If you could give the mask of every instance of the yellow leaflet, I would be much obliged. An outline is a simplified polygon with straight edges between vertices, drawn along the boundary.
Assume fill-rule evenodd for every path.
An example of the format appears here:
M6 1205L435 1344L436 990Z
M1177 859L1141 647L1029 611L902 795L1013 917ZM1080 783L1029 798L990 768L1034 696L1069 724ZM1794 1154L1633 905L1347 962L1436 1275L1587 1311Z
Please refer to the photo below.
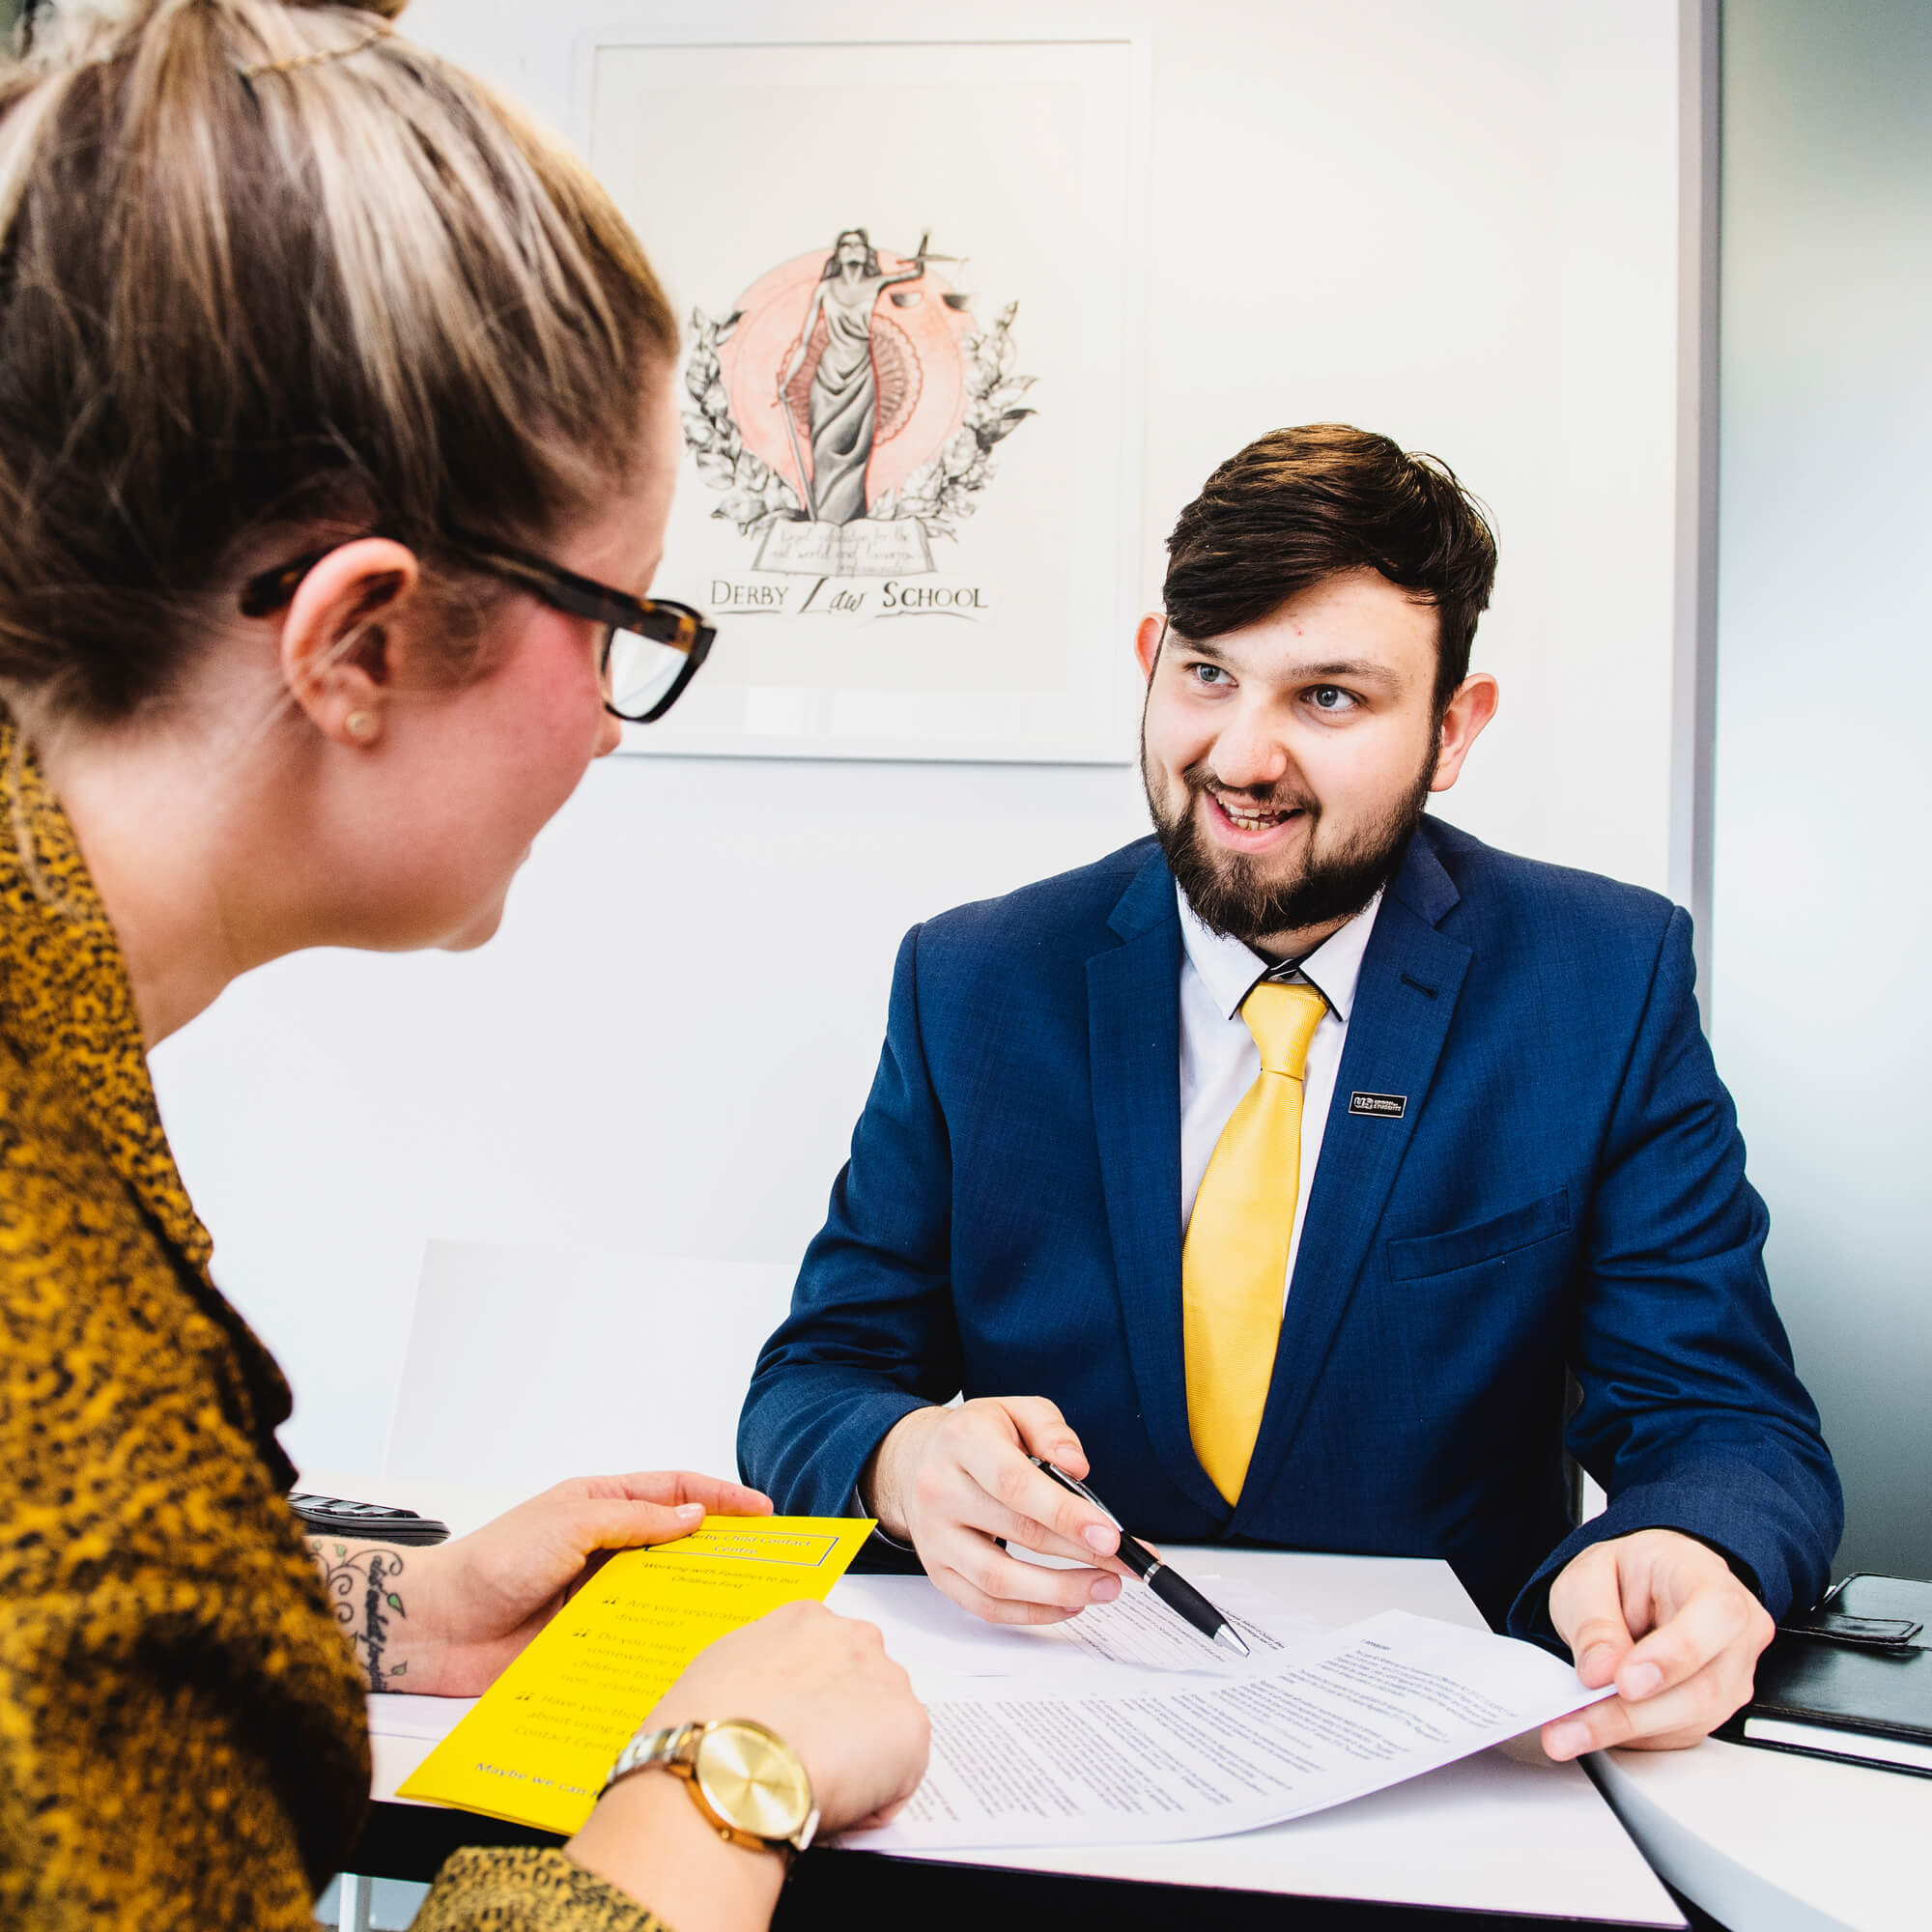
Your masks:
M617 1554L554 1618L400 1788L401 1796L458 1805L567 1835L584 1824L615 1756L691 1659L717 1638L790 1601L824 1599L874 1526L865 1519L707 1517L700 1528L675 1543Z

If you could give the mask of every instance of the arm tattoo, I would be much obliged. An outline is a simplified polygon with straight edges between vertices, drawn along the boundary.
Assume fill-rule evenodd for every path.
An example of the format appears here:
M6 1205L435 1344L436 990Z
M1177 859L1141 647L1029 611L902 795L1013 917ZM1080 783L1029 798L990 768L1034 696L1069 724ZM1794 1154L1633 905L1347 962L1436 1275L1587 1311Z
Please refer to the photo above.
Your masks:
M309 1539L336 1622L343 1628L363 1665L370 1691L403 1688L394 1681L407 1675L408 1661L385 1665L390 1618L408 1616L404 1602L395 1586L406 1570L404 1555L392 1547L340 1542L324 1537Z

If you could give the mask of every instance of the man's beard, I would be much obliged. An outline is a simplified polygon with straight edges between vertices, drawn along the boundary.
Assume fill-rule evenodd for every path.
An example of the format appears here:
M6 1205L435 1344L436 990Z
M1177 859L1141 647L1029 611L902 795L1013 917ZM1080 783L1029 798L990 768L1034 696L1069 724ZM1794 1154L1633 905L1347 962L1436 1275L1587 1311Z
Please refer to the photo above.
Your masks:
M1149 771L1144 741L1142 764L1144 785L1158 839L1170 869L1194 912L1209 928L1258 950L1264 939L1344 921L1361 911L1393 879L1427 804L1435 768L1435 751L1411 786L1389 810L1330 856L1310 859L1292 879L1271 882L1249 855L1212 851L1199 824L1200 794L1234 787L1215 787L1205 763L1190 766L1179 775L1188 794L1178 817L1167 810ZM1280 786L1264 799L1243 791L1238 796L1264 810L1301 810L1307 813L1310 852L1321 809L1312 797Z

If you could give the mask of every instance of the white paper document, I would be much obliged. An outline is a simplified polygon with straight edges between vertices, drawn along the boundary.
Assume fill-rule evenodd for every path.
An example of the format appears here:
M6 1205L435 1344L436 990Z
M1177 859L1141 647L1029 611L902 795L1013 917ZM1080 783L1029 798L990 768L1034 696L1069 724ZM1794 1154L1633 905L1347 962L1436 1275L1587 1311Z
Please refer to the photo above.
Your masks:
M370 1735L439 1741L473 1708L478 1699L440 1697L394 1693L372 1693L366 1698Z
M1572 1667L1534 1646L1392 1610L1340 1632L1291 1640L1234 1670L1180 1674L1143 1663L1112 1662L1114 1688L1083 1671L1076 1686L1049 1690L1037 1680L913 1672L932 1718L932 1756L925 1780L890 1827L848 1836L845 1843L887 1851L1192 1839L1241 1832L1316 1812L1446 1765L1614 1692L1585 1689Z
M1188 1578L1204 1590L1247 1640L1253 1659L1243 1662L1201 1635L1143 1586L1130 1580L1112 1604L1091 1605L1065 1623L1034 1627L986 1624L952 1602L922 1577L849 1576L837 1586L832 1608L881 1623L893 1658L908 1669L922 1696L941 1694L952 1678L1011 1678L1045 1683L1059 1690L1091 1686L1111 1690L1170 1674L1226 1676L1244 1674L1322 1627L1313 1617L1271 1595L1204 1572Z
M1145 1586L1128 1584L1112 1604L1091 1606L1069 1621L1038 1628L1036 1641L1059 1655L1053 1666L1064 1674L1067 1653L1145 1669L1222 1676L1247 1675L1284 1653L1283 1638L1240 1611L1224 1586L1214 1605L1249 1646L1250 1658L1238 1659L1196 1631Z

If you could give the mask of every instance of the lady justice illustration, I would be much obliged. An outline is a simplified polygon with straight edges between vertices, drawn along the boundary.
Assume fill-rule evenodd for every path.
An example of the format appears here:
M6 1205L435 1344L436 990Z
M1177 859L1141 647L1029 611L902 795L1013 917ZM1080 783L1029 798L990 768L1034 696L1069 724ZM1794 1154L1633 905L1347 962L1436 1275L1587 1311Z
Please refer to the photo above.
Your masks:
M935 264L963 267L962 258L932 253L925 235L911 257L874 248L865 228L841 231L829 257L818 247L788 258L757 277L718 320L695 308L684 373L686 442L699 475L721 497L713 515L756 543L752 571L838 577L917 575L933 571L931 541L955 538L996 472L995 447L1037 412L1027 399L1033 378L1016 373L1010 300L983 325Z
M881 295L895 285L923 279L927 266L923 241L908 266L884 271L865 228L842 231L825 263L792 353L779 374L779 398L788 432L795 435L788 391L804 367L822 321L825 338L810 381L808 420L811 454L806 507L812 521L844 525L867 517L867 475L879 420L881 367L873 317ZM903 380L899 356L888 351L894 374Z

